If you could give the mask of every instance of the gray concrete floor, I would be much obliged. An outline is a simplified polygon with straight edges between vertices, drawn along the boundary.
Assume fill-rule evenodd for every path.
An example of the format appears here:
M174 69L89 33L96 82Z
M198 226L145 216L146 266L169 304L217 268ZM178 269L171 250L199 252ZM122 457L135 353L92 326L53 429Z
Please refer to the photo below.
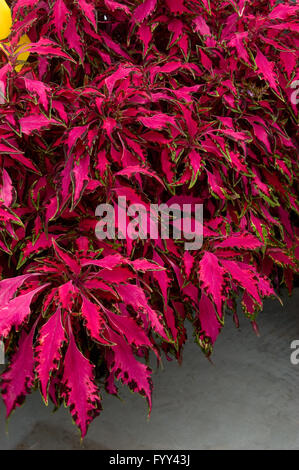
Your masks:
M299 367L290 364L290 342L299 338L299 289L292 297L284 296L284 308L275 300L268 300L259 320L261 337L257 338L246 319L242 320L240 329L236 330L230 317L227 318L225 327L216 343L213 358L213 365L207 361L197 346L190 340L186 347L182 366L164 361L165 368L154 373L155 386L152 415L149 421L146 417L146 407L144 399L121 388L122 401L105 395L103 403L104 411L92 424L83 445L67 411L63 408L52 415L51 409L44 406L38 393L31 395L23 406L14 413L7 426L4 419L4 407L0 404L0 449L115 449L119 450L154 449L299 449Z

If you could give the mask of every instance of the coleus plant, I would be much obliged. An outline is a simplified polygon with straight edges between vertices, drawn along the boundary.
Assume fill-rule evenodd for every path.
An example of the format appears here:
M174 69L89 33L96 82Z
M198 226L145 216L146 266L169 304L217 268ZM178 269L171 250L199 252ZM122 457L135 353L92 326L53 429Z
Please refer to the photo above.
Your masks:
M9 364L1 377L1 392L9 415L33 389L39 388L46 404L50 399L57 408L64 401L84 437L90 422L100 412L103 392L118 395L117 379L145 397L151 409L152 380L149 359L152 352L160 362L163 355L181 360L186 337L185 321L193 323L194 337L206 355L210 354L227 315L231 314L238 326L237 298L254 329L265 296L276 296L280 285L285 284L291 293L294 275L298 270L298 181L296 127L298 115L293 84L299 77L297 65L298 2L266 0L119 0L19 0L8 2L12 12L12 21L5 1L1 0L0 34L0 260L0 337L4 342ZM119 197L124 195L129 203L201 203L204 207L204 241L201 250L185 251L181 240L141 239L97 240L95 209L101 202L117 206Z

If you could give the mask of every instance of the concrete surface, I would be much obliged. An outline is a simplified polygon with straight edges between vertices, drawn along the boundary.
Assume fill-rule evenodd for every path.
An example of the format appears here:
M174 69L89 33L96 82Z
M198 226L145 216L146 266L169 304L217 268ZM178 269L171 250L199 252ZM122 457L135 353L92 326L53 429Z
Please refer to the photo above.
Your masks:
M121 390L122 401L105 395L104 410L101 416L94 421L82 446L77 432L67 411L63 408L52 415L51 408L44 407L38 392L29 397L24 406L16 411L6 427L2 403L0 407L0 449L115 449L119 450L152 449L299 449L299 367L290 364L290 343L295 339L299 339L299 289L292 298L284 297L284 307L274 300L266 301L264 311L260 316L259 323L261 338L256 337L246 319L242 320L240 330L235 329L231 317L227 318L225 327L216 344L212 364L206 360L197 346L190 340L186 346L183 364L165 363L165 369L154 374L155 389L151 419L146 418L146 406L144 400L125 389Z

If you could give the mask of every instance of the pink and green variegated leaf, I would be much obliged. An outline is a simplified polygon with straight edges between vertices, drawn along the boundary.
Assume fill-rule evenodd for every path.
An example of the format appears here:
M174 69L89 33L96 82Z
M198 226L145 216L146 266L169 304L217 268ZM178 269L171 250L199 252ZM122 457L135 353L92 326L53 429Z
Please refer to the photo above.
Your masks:
M116 84L118 80L122 80L126 78L131 72L132 68L124 67L123 65L119 65L118 69L111 75L105 79L105 83L107 87L109 95L110 97Z
M96 20L95 11L93 3L89 2L85 0L76 0L82 12L88 21L91 23L95 30L97 30L97 25Z
M5 169L3 170L2 179L3 182L2 187L0 184L0 198L3 202L6 207L10 207L12 204L14 197L14 189L12 183L12 181L7 171Z
M250 233L246 232L239 232L232 235L223 240L219 243L215 243L215 248L233 248L251 250L258 248L263 246L263 244L260 240Z
M202 292L200 301L198 307L198 315L200 323L204 336L208 336L211 340L212 344L214 344L220 332L221 326L216 313L215 308L209 297Z
M138 325L134 319L130 317L124 305L120 306L123 315L118 315L110 311L106 313L109 320L110 326L120 334L125 336L126 339L129 344L137 346L137 347L146 346L153 349L153 345L149 339L145 331Z
M116 345L112 347L113 357L111 369L110 369L117 379L121 379L123 383L127 384L134 392L138 392L145 396L148 402L150 411L152 402L151 398L152 386L151 371L146 365L138 361L134 356L132 352L131 346L127 343L123 337L117 334L111 329L109 331L110 340Z
M7 337L13 326L18 330L21 325L27 320L30 313L30 306L33 300L34 296L42 290L46 288L50 284L45 284L24 294L19 295L16 297L10 300L5 304L1 304L0 311L0 336Z
M58 301L62 308L67 311L71 311L72 310L76 295L78 291L72 280L62 284L58 287L57 292Z
M131 284L124 285L120 284L118 287L118 292L123 300L125 304L131 305L135 310L141 314L145 321L149 323L154 330L162 337L166 339L166 337L163 324L160 317L156 311L152 309L152 308L148 302L144 291L141 287Z
M47 129L53 124L59 124L59 122L52 118L50 119L45 116L37 114L33 114L35 115L29 115L20 119L19 124L20 122L20 129L23 134L28 135L32 134L34 132L40 131L43 129Z
M133 20L137 22L138 23L142 23L148 16L152 14L156 6L157 0L144 0L135 10L133 14Z
M80 265L72 255L68 253L65 249L61 248L57 243L53 237L52 239L52 243L56 254L58 259L60 259L64 264L67 267L75 274L77 275L79 274L81 270L81 266Z
M73 190L73 199L72 210L77 205L81 198L83 194L83 192L87 185L90 180L89 176L89 172L90 156L86 154L78 160L75 160L72 172Z
M25 330L23 330L20 337L17 351L14 354L7 370L1 374L1 392L6 408L7 418L15 408L22 405L26 397L33 387L35 379L34 364L35 363L33 347L33 339L35 331L35 325L28 334Z
M270 257L274 260L274 262L281 266L289 267L295 270L296 270L296 264L292 258L281 249L277 249L273 248L274 249L269 249L267 252ZM298 271L298 266L297 269Z
M88 126L86 125L82 126L80 126L72 127L72 128L68 133L67 141L68 151L71 152L75 144L77 143L78 139L79 139L83 138L86 133L88 129Z
M1 307L2 307L10 302L9 301L13 299L18 290L23 284L26 280L30 278L39 275L36 273L30 273L10 278L5 279L1 281L0 282L0 303Z
M163 271L156 272L158 271L153 271L152 275L158 284L160 288L161 295L163 300L164 308L165 309L168 304L168 290L171 285L171 279L167 272L163 270Z
M183 260L184 262L184 268L187 278L189 277L192 271L192 270L195 260L191 253L188 251L187 250L184 254Z
M43 326L41 327L37 341L37 345L35 349L36 353L36 359L37 363L36 370L38 378L40 382L41 392L46 404L48 403L48 385L53 372L57 370L59 362L61 359L61 349L66 339L65 331L62 325L61 316L61 310L59 307L57 310Z
M299 12L298 11L298 7L295 5L291 5L283 3L284 4L279 4L273 8L271 12L268 16L269 19L277 20L280 19L284 20L288 18L290 16L294 15Z
M138 118L141 123L146 127L151 128L149 129L159 130L167 128L167 125L177 126L176 125L175 117L162 113L157 113L152 116L146 117L140 117Z
M257 286L257 281L255 277L254 268L250 266L244 265L243 263L236 261L225 260L221 260L221 264L225 269L231 276L233 280L245 290L257 303L261 304L261 300L259 294Z
M132 267L137 271L147 272L148 271L164 271L166 268L152 261L145 259L141 259L141 258L131 262Z
M216 307L219 317L222 317L222 309L224 298L223 294L225 283L225 271L219 262L218 258L213 253L209 252L205 252L205 253L199 264L199 279L201 282L203 288L213 301Z
M64 388L62 395L66 404L70 409L74 422L79 428L81 432L82 438L85 436L89 425L94 418L99 414L101 408L99 391L94 381L94 367L84 355L79 350L72 332L71 331L70 335L68 348L65 355L64 362L64 369L62 381Z
M11 159L14 160L19 163L26 168L36 173L40 173L39 169L36 166L31 160L20 153L21 154L15 154L10 152L9 154ZM30 126L34 125L28 121L27 124L25 122L25 127L28 128L29 126L28 132L30 132ZM1 150L0 148L0 152L1 154Z
M125 13L129 15L130 14L130 10L129 7L116 1L112 0L104 0L107 7L107 8L113 12L117 10L121 10L125 12Z
M70 13L65 4L64 0L58 0L54 3L53 10L53 20L55 27L56 32L61 40L62 36L63 30L67 22L67 19Z
M62 51L58 44L50 40L45 38L41 38L38 42L29 44L21 47L20 53L26 52L35 53L41 56L50 56L59 57L73 61L73 60L69 55Z
M87 266L92 265L97 266L102 268L111 269L122 264L127 264L128 260L118 253L115 254L106 256L101 259L97 260L89 259L82 259L81 264L83 266Z
M171 12L175 14L179 14L180 15L187 11L188 11L184 6L184 0L166 0L167 5Z
M81 38L77 30L77 26L74 17L70 17L68 21L67 26L65 32L65 38L70 48L77 52L78 56L83 60L83 52Z
M105 321L104 314L100 307L93 302L92 302L85 296L81 294L82 300L82 304L81 311L88 331L91 337L95 340L101 344L106 345L111 343L107 342L100 333L104 331L105 325Z
M49 100L49 95L51 91L51 88L42 82L37 80L33 80L28 78L24 78L24 81L26 89L31 93L37 95L39 101L46 111L48 110Z
M164 186L164 184L160 177L154 172L142 167L136 166L128 166L128 167L116 173L117 176L127 176L129 177L133 175L143 174L147 176L149 176L155 179Z
M276 73L274 69L274 63L269 61L261 51L257 47L257 54L255 60L258 70L258 71L270 86L272 88L277 92L278 92L277 82L277 78Z

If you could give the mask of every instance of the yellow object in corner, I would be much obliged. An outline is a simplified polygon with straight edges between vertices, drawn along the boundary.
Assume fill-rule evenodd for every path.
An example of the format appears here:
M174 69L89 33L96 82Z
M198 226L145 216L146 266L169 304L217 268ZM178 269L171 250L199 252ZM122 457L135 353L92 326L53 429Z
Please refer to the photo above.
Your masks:
M11 12L9 7L5 1L6 0L0 0L0 40L6 39L9 35L11 30L12 22Z
M10 35L12 24L12 18L10 9L5 0L0 0L0 41L4 40ZM30 55L29 52L21 52L22 47L31 42L28 36L25 33L20 39L18 45L14 55L17 57L19 64L15 66L15 71L19 72ZM8 55L5 47L0 44L0 48ZM4 42L3 45L9 46L9 42Z

